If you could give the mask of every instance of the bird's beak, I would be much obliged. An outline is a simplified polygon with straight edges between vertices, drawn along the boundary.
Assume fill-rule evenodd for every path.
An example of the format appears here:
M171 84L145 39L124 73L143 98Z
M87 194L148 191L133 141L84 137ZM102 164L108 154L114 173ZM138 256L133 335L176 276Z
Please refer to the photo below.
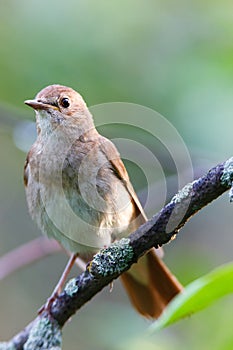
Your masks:
M29 106L36 110L46 110L51 109L51 108L55 110L59 110L60 109L56 106L49 104L36 100L25 100L24 103Z

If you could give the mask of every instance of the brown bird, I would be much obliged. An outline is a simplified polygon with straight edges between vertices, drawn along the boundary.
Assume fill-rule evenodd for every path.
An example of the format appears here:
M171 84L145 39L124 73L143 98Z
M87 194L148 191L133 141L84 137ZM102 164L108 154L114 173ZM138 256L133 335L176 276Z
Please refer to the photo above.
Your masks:
M92 117L81 95L69 87L58 85L51 85L39 92L34 100L28 100L24 102L35 109L38 136L27 156L24 174L27 201L30 213L44 234L55 239L69 251L73 253L62 278L60 282L55 289L51 301L61 289L61 285L75 260L78 255L86 261L102 248L114 241L127 236L147 220L146 216L135 192L130 182L128 174L117 150L112 142L99 134L95 128ZM157 255L155 249L152 249L125 273L121 277L124 286L135 308L144 316L151 318L157 318L173 297L182 290L182 286Z

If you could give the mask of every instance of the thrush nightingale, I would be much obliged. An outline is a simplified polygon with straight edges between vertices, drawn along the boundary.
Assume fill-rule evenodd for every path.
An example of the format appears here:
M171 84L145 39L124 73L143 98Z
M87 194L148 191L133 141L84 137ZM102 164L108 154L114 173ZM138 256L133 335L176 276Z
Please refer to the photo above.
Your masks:
M107 246L112 242L128 235L147 220L143 209L131 184L125 167L116 148L112 142L99 134L95 128L92 116L80 94L68 87L59 85L51 85L40 91L34 99L25 101L27 105L31 106L36 112L37 138L27 156L24 173L26 196L30 214L44 234L55 239L69 251L73 253L66 270L67 274L78 255L87 261L101 248ZM150 318L157 318L172 298L181 291L182 287L156 253L155 248L151 250L120 277L135 308L143 315ZM60 282L52 295L56 296L61 286Z

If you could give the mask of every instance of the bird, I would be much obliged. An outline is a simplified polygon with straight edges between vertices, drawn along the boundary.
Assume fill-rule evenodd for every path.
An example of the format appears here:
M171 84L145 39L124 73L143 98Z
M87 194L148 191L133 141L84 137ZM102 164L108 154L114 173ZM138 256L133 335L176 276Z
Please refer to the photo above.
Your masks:
M59 293L70 270L78 256L87 262L102 248L132 233L141 225L147 221L147 217L132 185L126 169L118 151L115 146L110 140L99 134L95 127L92 115L81 95L70 87L54 84L44 88L31 100L26 100L25 104L33 108L36 113L37 138L27 155L24 168L24 181L28 208L32 218L37 224L41 231L50 238L55 238L71 255L70 259L63 274L46 306L50 305ZM121 275L121 280L132 304L139 313L147 318L154 319L158 318L171 300L182 291L183 287L158 255L155 248L152 248L127 271Z

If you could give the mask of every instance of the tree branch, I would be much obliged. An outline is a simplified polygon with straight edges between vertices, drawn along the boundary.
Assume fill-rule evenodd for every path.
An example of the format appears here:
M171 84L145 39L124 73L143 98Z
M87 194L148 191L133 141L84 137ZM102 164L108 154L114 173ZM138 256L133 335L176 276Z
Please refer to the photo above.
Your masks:
M9 344L13 344L15 349L19 350L23 349L24 344L31 335L35 324L42 324L37 320L45 319L61 328L71 316L96 294L121 274L130 268L130 266L138 260L138 258L151 248L161 246L173 239L186 222L197 212L225 192L230 189L230 201L233 201L233 157L221 164L213 168L204 176L193 182L188 184L172 198L172 199L160 212L154 216L127 238L124 238L96 254L83 273L76 278L70 280L67 284L63 292L54 302L51 307L51 311L50 316L45 312L23 331L13 338ZM40 349L53 349L46 344L47 347L40 347Z

